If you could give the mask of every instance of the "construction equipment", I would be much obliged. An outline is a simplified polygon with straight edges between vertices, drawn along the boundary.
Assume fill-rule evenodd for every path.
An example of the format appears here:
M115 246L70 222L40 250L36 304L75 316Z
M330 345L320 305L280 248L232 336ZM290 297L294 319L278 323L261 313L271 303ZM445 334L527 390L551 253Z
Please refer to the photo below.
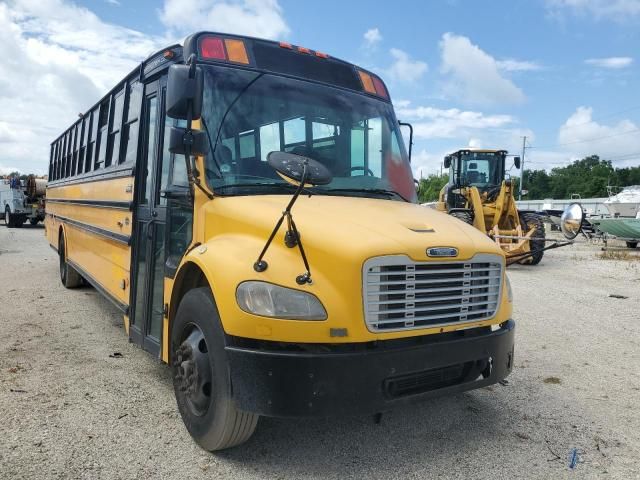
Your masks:
M517 263L535 265L540 262L546 250L569 244L546 239L543 217L534 211L518 211L514 195L514 186L506 174L505 166L508 155L506 150L473 149L469 148L457 151L445 157L444 166L449 169L449 181L441 190L436 208L441 211L446 212L486 233L502 248L506 255L508 264ZM520 157L513 158L515 168L520 168ZM551 245L545 246L548 241L553 242Z

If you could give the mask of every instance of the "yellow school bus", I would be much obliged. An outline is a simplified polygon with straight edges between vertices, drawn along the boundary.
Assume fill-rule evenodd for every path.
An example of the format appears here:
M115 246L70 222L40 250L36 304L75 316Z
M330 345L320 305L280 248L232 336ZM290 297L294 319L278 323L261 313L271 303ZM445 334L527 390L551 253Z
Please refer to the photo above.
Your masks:
M191 436L205 449L213 451L241 444L253 434L260 416L301 417L377 414L408 403L494 384L509 375L513 363L514 329L511 294L503 252L485 235L451 216L418 205L410 164L385 83L376 74L323 53L299 46L234 35L200 32L149 57L51 144L46 225L47 240L59 254L60 278L67 289L90 283L121 310L129 339L171 366L178 409Z

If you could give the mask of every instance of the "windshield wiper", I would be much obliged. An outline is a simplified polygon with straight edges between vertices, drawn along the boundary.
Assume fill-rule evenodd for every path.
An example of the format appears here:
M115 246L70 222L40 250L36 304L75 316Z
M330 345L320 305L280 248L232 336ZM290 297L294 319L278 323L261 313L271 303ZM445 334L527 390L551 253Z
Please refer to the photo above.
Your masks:
M331 188L327 189L317 190L318 193L325 192L355 192L368 193L382 195L397 197L401 199L406 202L410 202L404 196L397 192L392 190L382 189L373 189L351 188Z

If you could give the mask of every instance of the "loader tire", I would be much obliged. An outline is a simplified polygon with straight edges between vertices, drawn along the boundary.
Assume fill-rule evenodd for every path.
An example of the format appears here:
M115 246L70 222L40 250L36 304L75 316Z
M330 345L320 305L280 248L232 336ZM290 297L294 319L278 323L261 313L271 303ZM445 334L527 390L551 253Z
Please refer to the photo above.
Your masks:
M545 227L541 216L534 213L522 213L520 216L520 221L524 232L527 233L532 229L534 229L533 238L545 239ZM531 256L521 261L520 263L530 265L536 265L540 263L544 254L545 240L535 240L530 242L530 251L535 253Z
M470 225L473 225L473 215L471 212L465 211L455 211L450 213L450 215Z

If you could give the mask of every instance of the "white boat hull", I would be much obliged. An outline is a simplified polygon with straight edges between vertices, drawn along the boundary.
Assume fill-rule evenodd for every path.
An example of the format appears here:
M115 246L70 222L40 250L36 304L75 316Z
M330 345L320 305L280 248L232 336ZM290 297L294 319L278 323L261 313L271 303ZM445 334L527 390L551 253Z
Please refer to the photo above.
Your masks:
M616 216L625 217L635 218L640 208L640 203L631 202L627 203L619 202L605 202L605 205L609 211L612 216Z

